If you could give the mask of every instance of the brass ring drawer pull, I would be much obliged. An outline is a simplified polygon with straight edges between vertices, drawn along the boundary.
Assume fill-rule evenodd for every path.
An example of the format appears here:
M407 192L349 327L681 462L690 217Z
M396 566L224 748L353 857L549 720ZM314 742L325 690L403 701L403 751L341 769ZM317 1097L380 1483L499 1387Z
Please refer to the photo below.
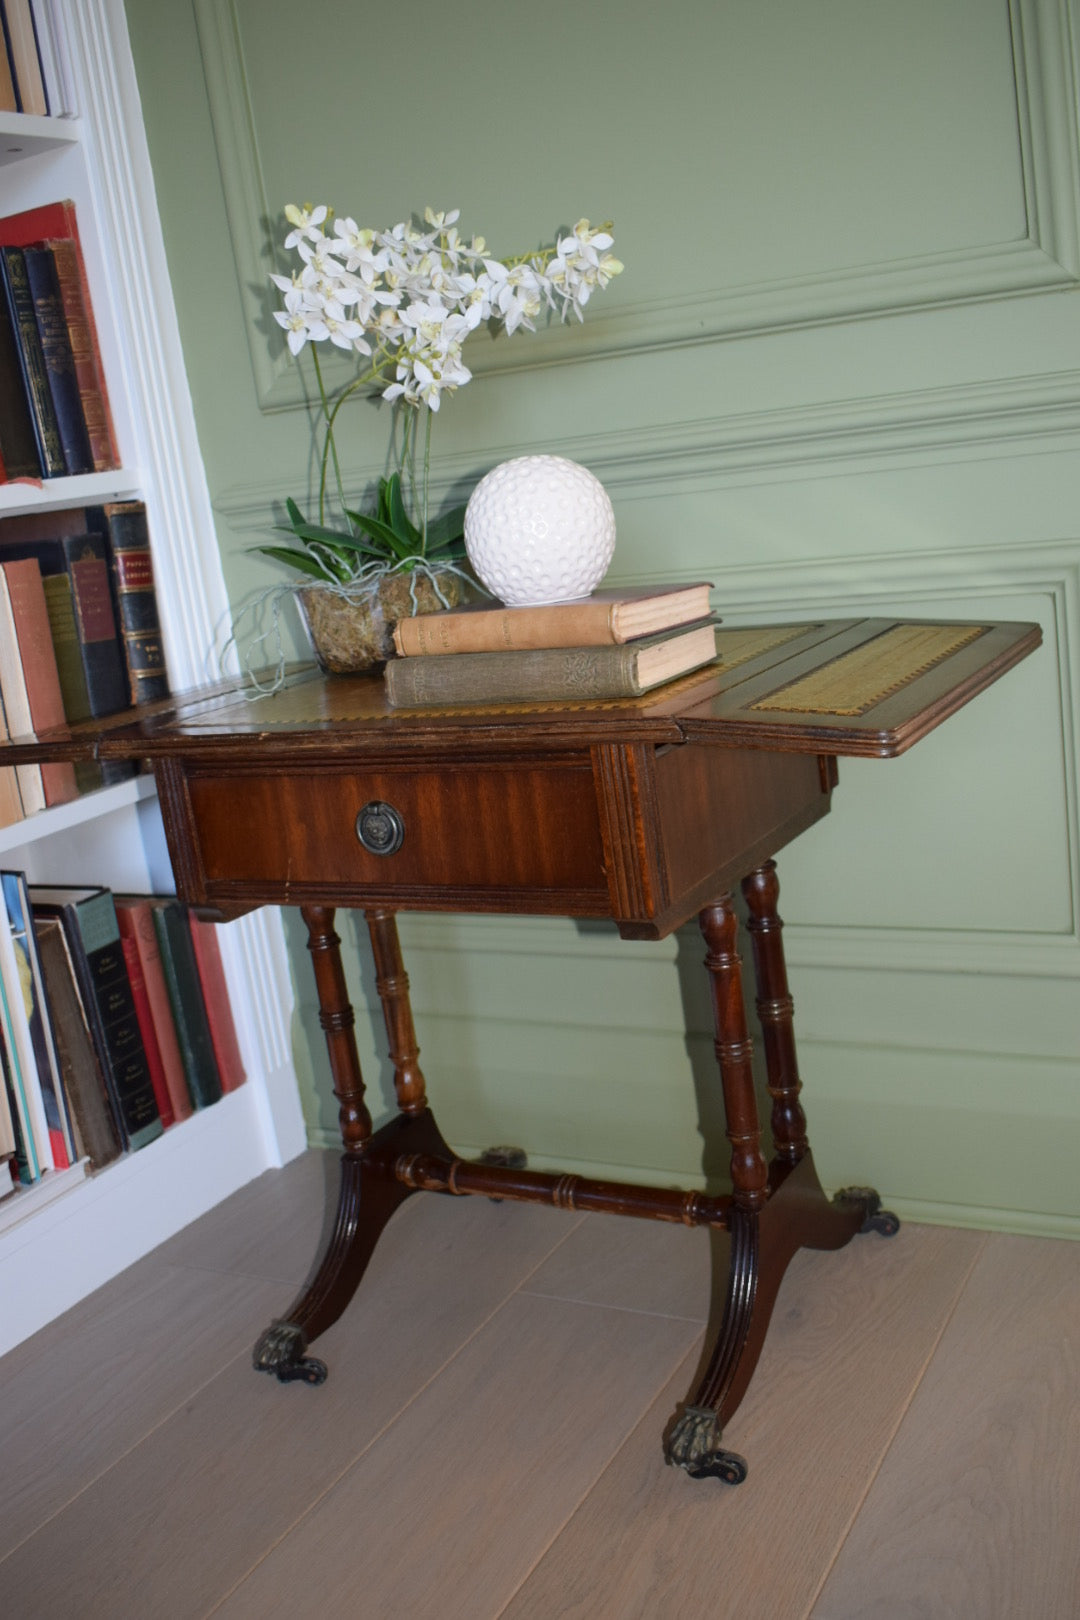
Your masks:
M396 852L403 843L405 831L404 822L399 812L391 805L383 801L370 801L359 812L356 819L356 834L362 846L370 853L381 856L388 856Z

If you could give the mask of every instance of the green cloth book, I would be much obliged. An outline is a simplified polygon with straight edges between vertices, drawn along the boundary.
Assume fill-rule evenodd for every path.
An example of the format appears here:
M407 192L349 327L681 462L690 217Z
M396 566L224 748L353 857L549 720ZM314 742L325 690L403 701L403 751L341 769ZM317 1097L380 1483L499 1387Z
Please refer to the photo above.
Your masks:
M176 1033L192 1103L196 1109L208 1106L221 1099L222 1086L185 907L177 900L166 899L152 901L152 911L162 967L172 1009Z
M620 644L483 653L438 654L389 660L385 669L385 688L391 706L451 706L489 703L571 701L633 697L712 661L716 657L715 622L710 618L679 630Z

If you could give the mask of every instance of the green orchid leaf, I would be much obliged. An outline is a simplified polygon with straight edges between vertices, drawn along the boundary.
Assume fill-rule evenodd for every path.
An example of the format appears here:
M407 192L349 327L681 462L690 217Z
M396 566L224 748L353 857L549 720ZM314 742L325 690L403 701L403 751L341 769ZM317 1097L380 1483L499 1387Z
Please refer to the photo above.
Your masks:
M328 570L317 561L310 553L295 551L285 547L259 546L252 549L301 572L316 578L325 580L328 576Z
M461 505L442 515L428 526L428 551L434 546L440 547L452 540L463 538L464 522L466 507Z
M348 544L352 537L348 531L336 530L310 523L298 516L298 521L290 525L279 524L274 527L280 532L292 534L306 542L316 542L328 544Z
M413 550L419 546L422 538L420 530L409 519L402 494L400 474L395 472L385 483L386 502L389 510L390 525L397 534L410 542Z
M379 519L369 515L357 513L348 514L366 534L382 543L383 552L388 551L399 559L405 559L416 555L417 546L404 539L391 527Z

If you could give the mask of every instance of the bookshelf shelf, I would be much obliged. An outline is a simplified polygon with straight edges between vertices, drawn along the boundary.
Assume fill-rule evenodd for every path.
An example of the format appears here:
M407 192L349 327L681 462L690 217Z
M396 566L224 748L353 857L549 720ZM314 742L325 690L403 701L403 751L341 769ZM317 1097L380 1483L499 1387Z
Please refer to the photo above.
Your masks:
M0 167L21 163L32 157L76 145L81 140L81 121L7 112L0 112Z
M53 0L67 45L62 70L79 118L44 118L0 112L0 166L4 171L3 215L73 200L123 468L45 482L0 482L0 523L9 518L132 499L145 505L157 601L173 691L182 691L213 676L208 657L228 603L184 366L122 0ZM219 930L222 959L247 1082L164 1132L163 1136L96 1173L48 1172L41 1185L0 1200L0 1355L268 1167L283 1163L307 1146L290 1049L291 983L280 917L260 910ZM24 872L30 883L101 885L131 893L172 893L172 878L152 777L143 775L40 812L0 831L0 867Z
M111 471L35 482L20 480L0 484L0 517L38 511L54 511L80 505L98 504L107 500L132 498L143 485L138 475L124 470Z

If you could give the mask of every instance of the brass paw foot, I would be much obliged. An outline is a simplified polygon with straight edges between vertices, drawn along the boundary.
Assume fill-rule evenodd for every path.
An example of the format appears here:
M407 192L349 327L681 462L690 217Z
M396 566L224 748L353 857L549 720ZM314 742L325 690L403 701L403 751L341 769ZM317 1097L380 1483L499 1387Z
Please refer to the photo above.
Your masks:
M328 1372L326 1364L317 1358L305 1356L306 1338L302 1328L292 1323L277 1320L262 1334L253 1350L253 1367L257 1370L274 1374L280 1382L303 1381L316 1386L325 1382Z
M745 1458L720 1446L721 1430L717 1415L711 1408L688 1406L674 1425L665 1444L666 1461L671 1465L681 1467L693 1479L716 1478L733 1485L744 1481L749 1471Z
M870 1188L849 1187L838 1191L833 1200L834 1205L841 1207L862 1203L864 1214L863 1222L859 1229L860 1234L875 1232L883 1236L894 1236L900 1228L899 1219L893 1212L881 1209L881 1199L877 1192Z

